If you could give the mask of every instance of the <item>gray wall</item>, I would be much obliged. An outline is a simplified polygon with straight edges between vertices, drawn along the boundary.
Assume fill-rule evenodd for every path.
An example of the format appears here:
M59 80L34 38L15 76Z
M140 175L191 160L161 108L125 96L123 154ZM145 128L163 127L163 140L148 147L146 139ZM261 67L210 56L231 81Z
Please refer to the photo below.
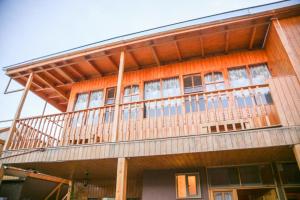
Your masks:
M200 169L170 170L149 171L145 171L143 175L143 181L142 200L172 200L176 199L175 175L176 173L193 172L199 172L200 176L201 193L202 197L198 199L208 199L208 191L206 173L204 168L198 168Z

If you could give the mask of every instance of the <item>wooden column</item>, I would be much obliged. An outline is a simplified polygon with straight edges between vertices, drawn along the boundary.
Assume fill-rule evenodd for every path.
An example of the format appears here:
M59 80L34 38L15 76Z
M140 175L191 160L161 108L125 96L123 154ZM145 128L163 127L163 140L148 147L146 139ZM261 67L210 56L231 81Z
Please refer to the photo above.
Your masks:
M4 174L4 168L2 163L0 163L0 187L2 182L2 181Z
M11 126L8 137L4 146L3 150L7 150L9 147L12 141L11 142L13 134L15 131L17 121L20 117L22 109L26 99L28 93L31 85L32 83L33 77L33 73L31 73L28 79L24 90L19 104L17 110L15 114L14 119Z
M118 158L117 171L116 191L115 199L118 200L126 200L127 181L127 176L128 162L126 158Z
M278 200L287 200L284 189L282 186L280 179L280 174L279 176L278 170L276 164L277 163L272 163L271 166L272 167L273 179L276 186L276 191L278 198Z
M293 151L298 165L300 171L300 144L295 144L293 147Z
M277 18L273 18L272 21L272 25L274 26L277 33L286 52L290 62L295 72L299 82L300 80L300 68L299 66L300 60L298 57L296 50L292 47L291 42L285 32L281 25L279 20Z
M115 103L114 116L112 131L112 142L116 142L117 140L118 133L119 115L120 103L121 89L123 78L124 70L125 54L123 50L120 55L120 60L118 74L117 86Z
M69 181L69 184L67 196L67 200L71 200L72 199L73 185L73 181Z

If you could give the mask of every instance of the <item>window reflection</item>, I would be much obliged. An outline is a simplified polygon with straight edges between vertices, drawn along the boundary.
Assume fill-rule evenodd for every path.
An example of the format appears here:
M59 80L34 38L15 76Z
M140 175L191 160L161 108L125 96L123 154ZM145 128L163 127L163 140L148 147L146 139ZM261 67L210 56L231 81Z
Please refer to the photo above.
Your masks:
M74 107L74 111L85 109L87 108L88 97L88 93L80 93L82 94L78 94L76 102Z
M206 74L204 77L206 89L206 91L213 91L225 89L224 79L222 73L220 72L213 72Z
M250 82L247 75L246 68L244 67L240 67L242 68L237 68L229 69L229 76L231 87L235 88L238 87L242 87L250 85Z
M251 65L250 70L252 80L252 84L261 84L265 83L265 81L271 77L270 73L266 64L262 64L258 65L252 66Z

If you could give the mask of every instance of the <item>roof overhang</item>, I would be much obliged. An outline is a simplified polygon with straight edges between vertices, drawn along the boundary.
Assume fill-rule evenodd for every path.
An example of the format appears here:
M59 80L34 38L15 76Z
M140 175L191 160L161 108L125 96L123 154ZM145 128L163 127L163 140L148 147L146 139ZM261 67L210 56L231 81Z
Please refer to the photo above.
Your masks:
M24 86L31 72L35 74L30 90L60 110L65 111L67 107L68 99L72 85L77 82L101 77L116 74L118 70L120 52L125 50L125 71L129 71L138 70L146 67L159 66L195 58L202 58L218 54L226 54L234 51L260 49L264 48L264 46L272 18L284 18L299 15L300 11L300 6L299 1L284 1L275 3L211 16L197 19L136 33L118 37L96 43L91 45L92 47L85 46L77 49L40 58L29 61L5 68L6 74Z

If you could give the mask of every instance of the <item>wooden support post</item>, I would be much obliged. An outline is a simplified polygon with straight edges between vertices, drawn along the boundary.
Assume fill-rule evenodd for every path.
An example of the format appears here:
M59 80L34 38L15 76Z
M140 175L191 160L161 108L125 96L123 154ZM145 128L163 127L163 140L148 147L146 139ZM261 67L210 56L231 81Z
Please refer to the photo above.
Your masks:
M28 79L19 104L17 110L15 114L14 119L10 128L9 134L5 144L3 150L7 150L9 147L12 141L11 141L16 128L17 121L20 117L22 109L26 99L28 93L32 83L33 77L33 73L31 73Z
M64 183L60 183L44 198L44 200L48 200L58 189L59 191L59 189L62 185Z
M125 55L124 51L122 51L120 57L119 69L118 73L118 77L117 86L115 103L114 116L112 131L112 142L116 142L117 140L118 132L119 114L121 90L122 83L124 71Z
M300 171L300 144L295 144L293 147L293 151L298 165Z
M126 200L127 181L127 176L128 162L126 158L118 158L117 171L117 177L116 188L116 192L115 199L118 200Z
M4 168L2 163L0 163L0 187L2 182L2 181L4 174Z
M73 181L69 181L69 184L67 196L67 200L71 200L73 189Z
M279 200L287 200L284 189L282 186L279 175L278 170L276 164L277 163L273 163L271 164L273 175L273 179L276 186L276 192Z

